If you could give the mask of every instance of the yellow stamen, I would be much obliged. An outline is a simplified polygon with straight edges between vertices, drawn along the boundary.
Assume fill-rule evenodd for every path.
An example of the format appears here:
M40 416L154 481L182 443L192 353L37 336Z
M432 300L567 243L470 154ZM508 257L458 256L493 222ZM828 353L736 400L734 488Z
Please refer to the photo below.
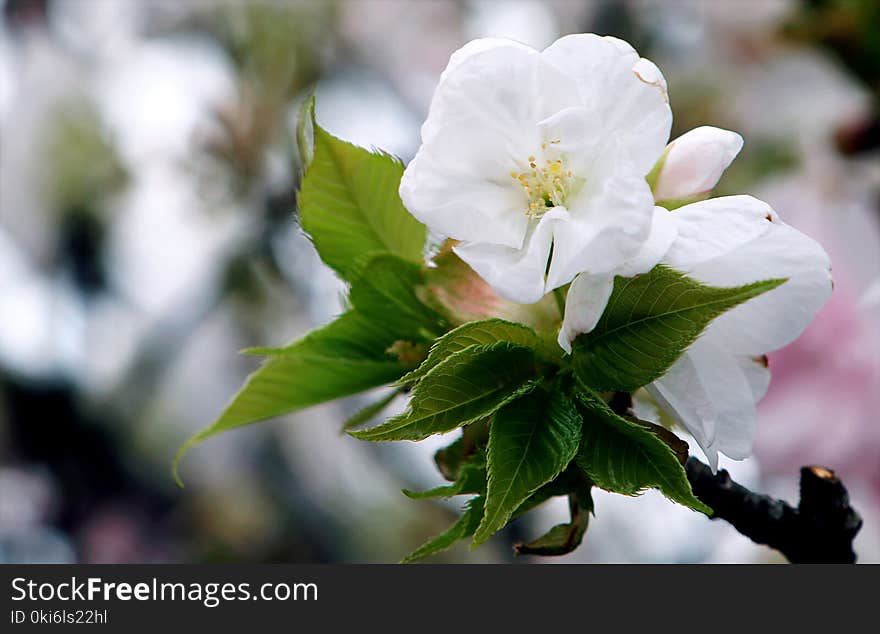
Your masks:
M555 148L550 148L551 155L542 157L540 168L538 159L533 155L528 157L528 170L521 172L511 171L510 176L516 180L523 189L528 201L528 206L525 213L528 217L537 219L541 217L551 208L564 205L571 188L572 171L566 169L564 160ZM544 151L550 146L561 142L557 139L543 142L541 146Z

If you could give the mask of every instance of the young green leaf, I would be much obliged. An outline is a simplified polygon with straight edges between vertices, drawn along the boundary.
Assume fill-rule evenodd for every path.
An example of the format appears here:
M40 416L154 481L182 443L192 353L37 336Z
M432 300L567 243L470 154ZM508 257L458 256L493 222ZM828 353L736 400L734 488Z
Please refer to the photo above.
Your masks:
M635 495L648 488L657 488L670 499L690 508L711 515L711 509L694 496L685 471L673 450L656 435L643 426L619 416L593 391L581 384L574 389L584 412L583 437L575 460L597 487L627 495Z
M588 525L588 520L575 523L566 523L553 526L547 533L527 544L519 544L515 546L516 554L521 555L558 556L570 553L580 545ZM584 513L584 517L588 519L588 514Z
M441 316L421 302L416 294L416 288L424 282L421 266L392 255L383 254L370 258L352 284L349 299L356 311L396 335L397 339L413 341L431 341L447 328Z
M458 479L461 470L469 457L472 448L463 435L449 445L436 451L434 455L434 462L443 477L450 481L454 481Z
M445 532L433 538L405 557L400 563L410 563L446 550L456 542L472 535L478 526L483 515L484 498L478 495L467 502L464 512L455 524Z
M469 424L463 429L463 433L451 444L436 451L434 457L434 461L442 476L449 481L455 481L459 479L462 469L476 453L481 453L485 464L485 449L488 441L489 426L491 415L481 420Z
M578 337L573 345L573 364L575 373L582 382L600 391L633 391L662 376L713 319L741 303L779 286L785 279L767 280L740 287L724 288L709 287L665 266L658 266L648 273L631 278L616 278L613 291L603 315L593 330Z
M581 434L582 421L574 405L566 395L559 391L548 394L542 390L537 390L508 403L497 412L490 428L488 452L488 485L484 518L474 536L474 545L481 543L506 525L512 515L531 494L561 473L576 454Z
M573 496L585 508L592 508L591 488L593 484L580 467L572 461L566 469L552 481L542 486L528 497L516 510L511 516L510 521L517 519L526 513L539 506L551 498L561 496Z
M503 342L485 346L474 346L449 357L432 369L414 389L408 411L378 426L365 430L349 432L354 437L369 441L421 440L431 435L447 432L491 415L509 400L533 388L536 370L533 350L522 346Z
M311 156L304 175L298 201L300 225L311 238L323 261L332 268L345 280L352 281L359 269L369 256L380 253L391 253L416 263L422 263L426 229L403 206L398 193L399 184L404 169L400 161L387 154L358 147L332 136L314 121L313 110L303 114L310 118L313 131L312 144L301 138L299 143ZM303 137L308 126L301 124L299 136Z
M589 523L589 516L592 509L592 502L590 498L587 505L582 505L570 498L570 507L571 519L569 523L559 524L551 528L547 533L527 544L519 544L514 547L517 555L559 556L567 554L575 550L581 543Z
M442 497L451 497L456 495L480 493L485 494L487 476L485 451L481 450L473 455L462 467L458 477L453 484L435 487L429 490L416 492L404 489L403 494L412 499L422 499Z
M403 377L399 380L400 384L410 383L423 377L434 367L446 358L469 347L479 345L486 345L503 341L519 344L531 348L536 348L540 342L538 335L529 327L499 319L490 319L481 321L467 323L447 333L438 339L432 346L426 359L420 366Z
M394 333L354 312L348 312L326 326L310 333L302 339L285 348L268 350L272 355L260 368L250 375L242 388L215 422L192 437L180 448L173 464L175 478L179 461L188 450L205 439L218 433L389 383L400 377L408 368L386 355L385 351L395 339Z

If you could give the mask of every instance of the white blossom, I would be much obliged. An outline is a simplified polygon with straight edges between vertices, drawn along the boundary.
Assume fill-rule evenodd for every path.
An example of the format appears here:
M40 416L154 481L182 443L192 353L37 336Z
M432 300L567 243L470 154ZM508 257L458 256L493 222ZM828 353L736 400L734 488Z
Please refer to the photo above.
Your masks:
M648 390L665 410L689 430L715 469L719 451L732 459L744 459L750 455L756 431L756 404L766 393L770 378L766 354L784 347L800 335L831 295L832 285L829 257L817 242L783 222L767 204L748 196L734 196L708 200L683 207L669 214L669 219L677 225L678 236L663 260L668 265L712 286L736 286L766 279L788 278L781 286L750 300L719 316L673 366L668 373L648 386Z
M498 294L518 303L534 303L550 291L571 281L579 272L612 273L631 263L650 235L654 202L645 178L665 149L671 124L665 82L659 70L620 39L585 34L566 36L540 52L510 40L477 39L453 54L438 84L422 132L422 145L404 173L399 193L410 212L437 234L461 241L454 249Z
M675 235L661 262L705 284L718 287L732 287L770 279L788 278L783 284L738 306L716 318L663 376L646 387L660 406L691 433L715 469L719 452L737 460L749 457L756 432L756 405L766 392L770 377L766 354L783 347L798 337L829 297L832 289L829 257L818 243L783 222L767 204L749 196L730 196L701 201L672 211L657 212L654 232ZM568 292L564 330L568 346L575 336L594 327L611 290L593 278L588 282L577 278Z

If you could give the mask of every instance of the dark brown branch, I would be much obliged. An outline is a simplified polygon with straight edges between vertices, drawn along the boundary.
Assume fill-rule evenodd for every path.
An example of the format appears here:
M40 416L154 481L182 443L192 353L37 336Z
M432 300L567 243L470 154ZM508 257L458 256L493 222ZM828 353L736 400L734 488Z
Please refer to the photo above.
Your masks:
M757 543L765 544L779 551L792 563L855 563L856 557L851 544L862 525L862 519L850 505L848 494L843 484L832 470L818 466L806 466L801 468L800 501L797 508L768 496L755 493L732 481L726 469L713 474L710 468L693 457L689 457L686 464L687 474L696 496L714 510L713 519L724 519L741 533Z

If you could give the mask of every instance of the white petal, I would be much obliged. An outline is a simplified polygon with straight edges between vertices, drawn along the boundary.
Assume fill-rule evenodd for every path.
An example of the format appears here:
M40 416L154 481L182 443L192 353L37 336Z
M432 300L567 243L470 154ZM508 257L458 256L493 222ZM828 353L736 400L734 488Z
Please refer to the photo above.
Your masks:
M572 282L566 297L564 319L558 337L558 343L569 355L572 351L571 344L578 335L592 331L602 314L612 291L614 279L613 275L607 274L598 275L580 274Z
M831 295L832 287L829 257L818 243L776 218L771 224L771 229L754 240L719 258L702 263L691 270L691 274L697 279L716 286L734 286L768 279L789 278L781 286L752 299L721 315L706 330L725 342L725 346L731 351L743 356L759 356L783 347L799 336Z
M593 164L604 146L603 132L604 122L595 115L594 109L584 106L574 106L561 110L538 124L544 138L556 140L555 149L565 154L567 168L579 177L583 177Z
M678 225L668 210L658 206L654 210L649 236L642 246L638 253L615 271L615 276L630 277L648 272L660 262L676 239L678 234Z
M731 196L710 199L685 206L670 213L677 225L678 236L664 258L664 263L680 271L687 272L704 262L712 260L731 252L770 230L775 214L767 204L750 196Z
M764 355L752 357L738 357L737 360L741 370L749 384L756 404L765 396L769 386L771 375L768 364L768 358Z
M537 51L512 40L490 39L468 44L453 55L435 91L427 119L422 127L422 141L427 143L449 126L481 126L499 131L505 136L520 131L534 136L536 124L564 108L581 104L575 82L546 62ZM525 159L532 148L526 148Z
M500 295L512 301L524 304L531 304L541 299L545 293L544 277L553 239L554 226L568 224L569 214L565 208L555 207L548 212L537 222L533 222L529 227L522 250L497 245L474 243L463 243L454 248L455 252Z
M715 448L732 459L741 460L751 455L756 429L756 400L753 386L744 373L740 359L731 354L724 346L724 342L716 337L703 335L688 351L701 382L715 412Z
M659 201L696 197L707 193L713 189L724 172L741 150L743 143L742 137L734 132L713 127L703 126L691 130L670 143L666 151L664 161L654 186L655 199Z
M715 444L717 414L699 374L689 353L685 351L663 376L645 387L661 408L687 429L701 447L714 471L717 467L718 453Z
M578 274L584 272L595 274L615 271L637 255L649 236L654 212L652 195L645 179L639 176L623 161L615 160L616 154L611 150L607 150L597 162L602 166L587 176L580 192L569 199L569 208L572 218L570 223L557 225L554 235L553 256L547 278L547 292L568 283Z
M627 43L612 37L601 37L591 34L578 34L562 37L542 52L543 58L576 80L583 104L591 108L602 125L605 137L619 136L627 154L634 163L641 175L646 175L664 150L668 139L672 117L662 73L647 60L641 60L633 48Z
M642 82L655 87L661 91L667 104L668 102L668 87L665 78L660 70L654 63L647 59L641 57L632 69L635 74Z
M525 211L528 203L522 188L510 178L509 172L516 168L516 164L508 159L501 140L486 131L472 133L471 137L464 136L464 130L452 128L429 144L424 144L404 172L399 189L402 201L409 211L435 233L455 239L500 244L517 248L522 245L528 223Z
M736 460L741 460L751 455L756 429L756 404L769 382L769 373L764 366L751 359L737 357L725 349L717 338L704 336L692 345L676 362L665 375L647 387L659 406L688 429L706 455L714 471L717 467L718 452Z
M452 53L445 69L441 74L438 85L460 65L467 62L470 58L491 50L509 48L521 48L526 54L530 54L534 49L515 40L505 38L493 37L487 37L485 38L478 38L468 42Z

